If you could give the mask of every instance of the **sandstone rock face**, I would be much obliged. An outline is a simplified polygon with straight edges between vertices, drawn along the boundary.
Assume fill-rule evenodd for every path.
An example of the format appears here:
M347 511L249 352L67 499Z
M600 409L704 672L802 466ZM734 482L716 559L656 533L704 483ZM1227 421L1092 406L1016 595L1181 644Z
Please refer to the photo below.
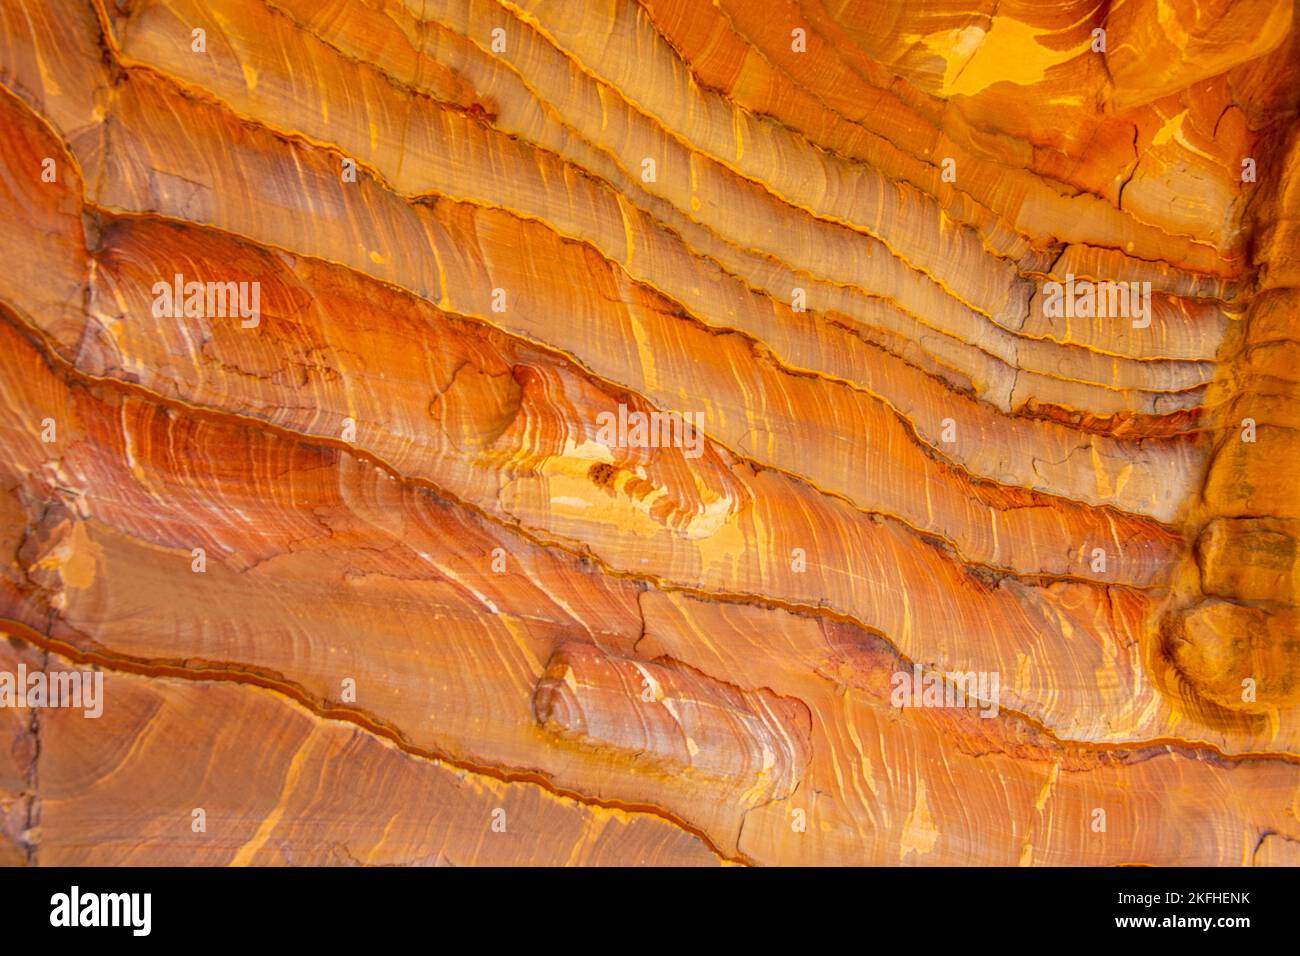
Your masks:
M1079 3L754 0L0 0L0 632L0 864L1300 864L1300 50L1293 3L1269 0Z

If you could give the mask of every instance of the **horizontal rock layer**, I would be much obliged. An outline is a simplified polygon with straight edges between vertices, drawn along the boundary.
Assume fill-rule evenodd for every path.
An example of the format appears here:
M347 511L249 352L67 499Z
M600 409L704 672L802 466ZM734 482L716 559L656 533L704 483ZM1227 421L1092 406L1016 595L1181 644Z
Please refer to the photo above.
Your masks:
M0 449L0 733L0 864L1271 864L1300 862L1300 662L1297 609L1300 151L1294 6L1284 3L943 4L631 0L599 5L543 0L0 0ZM5 673L101 678L103 714L5 698Z

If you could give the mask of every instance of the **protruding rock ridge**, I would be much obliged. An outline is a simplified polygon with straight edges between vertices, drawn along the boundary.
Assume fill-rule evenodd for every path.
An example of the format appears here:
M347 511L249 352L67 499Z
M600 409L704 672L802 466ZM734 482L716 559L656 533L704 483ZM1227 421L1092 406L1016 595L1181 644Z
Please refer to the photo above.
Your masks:
M712 777L744 789L735 798L751 804L790 797L801 781L809 755L809 715L803 704L761 691L747 693L690 671L670 661L656 662L610 657L589 644L562 645L551 658L537 686L533 707L540 725L557 736L585 746L614 749L665 774Z
M1298 430L1300 160L1295 6L1275 0L960 4L627 0L373 0L0 0L0 555L0 864L1294 864L1300 733ZM19 694L17 673L103 681L102 710Z
M1263 715L1275 723L1300 703L1300 477L1289 463L1297 461L1300 388L1295 362L1300 346L1296 317L1300 310L1300 271L1296 267L1295 221L1300 217L1300 144L1294 130L1273 140L1269 168L1277 172L1262 184L1261 198L1251 209L1252 225L1260 239L1256 249L1257 279L1251 304L1236 335L1225 345L1216 418L1217 431L1205 481L1188 522L1196 541L1163 627L1165 649L1178 674L1210 708Z

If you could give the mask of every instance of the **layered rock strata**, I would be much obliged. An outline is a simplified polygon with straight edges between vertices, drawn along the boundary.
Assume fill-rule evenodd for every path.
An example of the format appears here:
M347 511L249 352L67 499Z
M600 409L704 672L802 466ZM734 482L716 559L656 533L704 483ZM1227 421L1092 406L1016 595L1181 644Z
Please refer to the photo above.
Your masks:
M902 3L501 0L0 0L0 632L0 864L1271 864L1300 862L1299 377L1300 61L1293 3ZM102 713L27 699L5 673L102 680Z

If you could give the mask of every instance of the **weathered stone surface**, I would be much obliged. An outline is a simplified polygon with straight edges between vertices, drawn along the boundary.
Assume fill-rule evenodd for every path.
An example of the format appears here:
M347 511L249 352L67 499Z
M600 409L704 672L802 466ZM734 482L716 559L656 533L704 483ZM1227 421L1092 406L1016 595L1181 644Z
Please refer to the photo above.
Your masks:
M1000 4L510 0L0 0L0 632L0 864L1287 864L1300 840L1300 610L1297 606L1300 432L1300 59L1293 4L1271 0ZM84 670L104 678L104 715L6 700L3 674Z

